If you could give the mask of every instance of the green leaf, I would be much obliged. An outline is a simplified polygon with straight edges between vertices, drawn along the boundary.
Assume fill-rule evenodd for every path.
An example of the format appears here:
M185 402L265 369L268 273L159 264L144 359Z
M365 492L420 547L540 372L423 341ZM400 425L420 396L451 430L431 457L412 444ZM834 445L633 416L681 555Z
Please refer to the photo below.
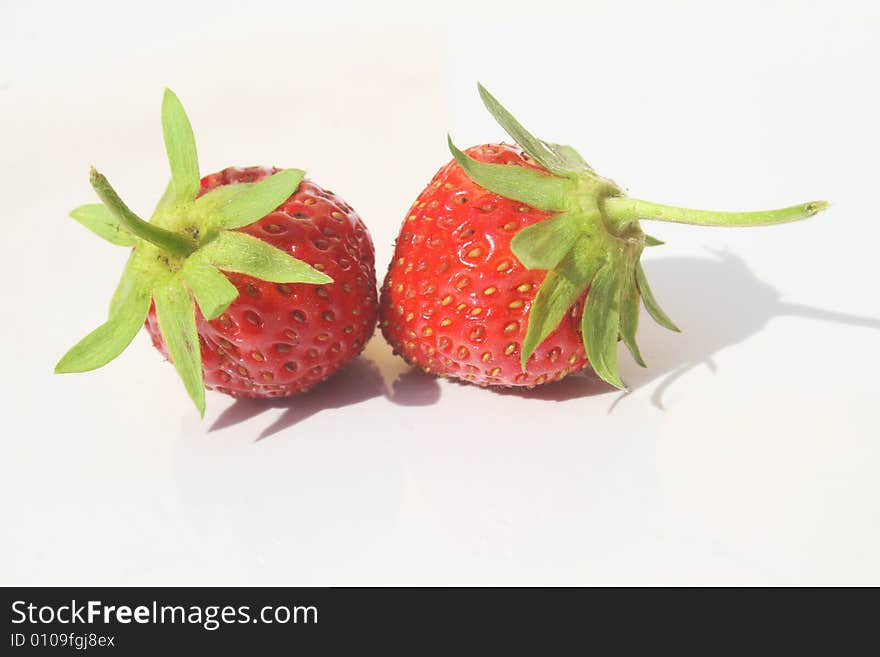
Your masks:
M633 254L628 261L623 277L620 301L620 336L635 360L640 366L646 367L636 341L636 335L638 326L640 297L636 280L635 265L638 261L638 254Z
M127 298L134 293L143 285L142 281L149 280L149 277L144 277L141 265L141 258L138 251L133 251L130 255L110 302L108 316L111 317L117 314L125 303ZM146 294L149 296L149 289Z
M175 190L173 181L169 181L154 210L154 214L171 205L175 200Z
M215 212L222 206L228 203L232 198L253 187L255 183L238 182L219 186L209 191L200 197L195 202L195 206L202 211L211 212Z
M636 267L636 278L639 290L645 307L653 319L660 325L674 332L681 332L681 329L675 325L658 304L651 290L640 262Z
M209 320L214 319L223 313L239 295L238 289L220 272L214 267L197 259L190 258L184 265L182 272L184 279L192 292L204 317Z
M520 230L511 241L511 248L514 254L527 269L542 269L549 270L555 268L564 257L573 247L579 235L580 227L576 217L570 214L563 213Z
M286 169L268 177L255 184L233 186L237 193L229 193L215 196L212 192L200 198L196 205L210 213L212 226L232 229L242 227L255 222L276 209L296 192L305 172L298 169Z
M536 296L530 311L528 325L521 352L521 365L524 372L529 358L538 346L554 331L589 284L600 263L588 253L586 242L588 238L583 238L568 253L554 270L548 273Z
M620 389L626 389L620 378L617 367L617 344L619 332L621 281L621 273L612 261L608 261L600 268L592 282L586 301L581 323L582 334L587 356L593 369L603 380Z
M571 170L579 170L593 172L592 168L575 149L571 146L546 142L542 142L545 146L555 154L561 161L565 163L566 167Z
M128 208L115 191L105 176L101 174L92 167L90 171L90 183L98 196L117 221L133 235L175 255L185 257L193 251L193 244L189 239L177 233L165 229L155 224L144 221Z
M175 201L192 201L196 196L200 188L199 169L195 141L191 125L180 100L170 89L165 89L162 106L162 123L165 145L171 171Z
M262 280L279 283L290 283L297 282L317 284L332 283L332 278L313 268L306 263L293 257L261 240L242 233L230 231L222 231L215 239L204 246L193 256L210 263L223 270L242 273Z
M130 343L143 325L150 306L151 299L149 286L144 278L136 276L132 267L133 253L115 293L107 322L90 333L64 355L55 367L55 373L69 373L90 371L102 367L121 354Z
M645 234L645 246L660 246L666 243L652 236Z
M536 208L554 211L565 210L568 206L567 200L576 192L574 182L569 179L546 174L521 166L485 163L476 161L459 150L449 137L448 142L449 148L455 159L469 177L482 187L504 197L516 200Z
M171 359L187 390L203 418L205 409L205 390L203 380L202 361L195 317L195 306L192 298L178 276L171 281L159 287L154 292L156 311L160 329Z
M132 246L136 245L136 239L123 227L115 216L102 204L88 204L76 208L69 214L72 218L102 238L113 244L123 246Z
M548 148L546 144L529 133L482 85L478 83L478 91L487 109L496 121L519 146L539 164L552 173L563 175L571 172L570 166L558 155Z

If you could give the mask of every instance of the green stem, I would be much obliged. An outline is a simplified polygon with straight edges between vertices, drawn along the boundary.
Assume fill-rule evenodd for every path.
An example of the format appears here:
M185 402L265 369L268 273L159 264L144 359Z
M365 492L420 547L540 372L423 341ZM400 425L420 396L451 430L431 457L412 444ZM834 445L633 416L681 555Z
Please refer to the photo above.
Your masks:
M112 187L106 177L99 173L92 167L90 171L90 183L101 200L125 228L135 236L149 242L172 255L184 258L194 252L195 247L187 238L149 223L140 218L129 209Z
M626 197L612 197L605 200L604 207L607 217L616 223L620 224L642 219L706 226L742 227L780 224L806 219L827 208L828 201L816 201L775 210L751 212L719 212L673 207Z

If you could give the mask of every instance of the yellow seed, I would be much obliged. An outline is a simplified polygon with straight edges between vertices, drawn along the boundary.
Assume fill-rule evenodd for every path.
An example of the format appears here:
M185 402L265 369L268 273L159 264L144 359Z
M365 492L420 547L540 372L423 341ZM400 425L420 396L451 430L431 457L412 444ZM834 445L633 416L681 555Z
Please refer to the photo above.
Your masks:
M453 298L452 295L447 295L440 301L441 305L445 306L452 302Z
M467 359L470 355L469 350L465 347L463 346L458 348L457 354L458 358L462 359Z
M473 316L477 316L481 314L482 312L482 308L478 307L474 307L469 313Z
M509 355L513 353L516 349L517 345L516 343L510 343L505 349L504 351L505 355Z
M410 215L408 218L409 221L415 221L416 219L416 215Z
M460 290L466 287L470 284L470 279L467 277L463 277L456 283L455 287Z
M425 327L422 331L422 335L425 337L429 337L433 335L433 330L429 327Z
M503 225L502 229L506 231L511 231L515 230L519 226L518 222L513 222L513 221L507 223Z
M456 307L457 312L458 311L460 311L466 308L467 307L466 304L462 303Z
M535 384L537 385L541 385L546 382L547 378L547 376L543 374L542 374L535 379Z
M259 352L253 352L251 355L254 360L259 361L261 362L265 360L265 357Z
M501 368L498 367L491 369L490 376L495 377L497 377L501 372Z
M508 304L508 307L512 309L516 309L520 308L524 305L522 300L514 300Z
M405 318L405 321L409 322L410 320L411 322L414 317L414 313L411 312L407 314Z
M438 345L440 349L444 349L451 345L451 341L447 338L442 336L439 340Z
M569 358L568 360L569 364L574 364L578 359L578 355L577 353L573 353Z
M482 249L478 247L472 249L466 254L468 258L477 258L481 256L482 254Z
M519 328L519 323L517 322L511 322L504 327L503 332L506 333L511 333L517 331Z
M395 291L398 293L402 292L404 288L403 284L401 283L400 283L395 287Z
M497 288L494 286L490 286L483 291L484 295L490 296L497 292Z
M509 270L511 268L511 264L510 261L504 260L497 267L497 271L501 272Z
M524 283L524 284L519 285L516 289L518 292L523 293L530 291L532 289L532 285L528 283Z
M484 352L481 356L481 360L484 362L488 362L491 360L492 356L491 352L486 351L488 352Z
M441 320L440 325L444 327L452 324L452 320L448 318L443 318L445 319Z

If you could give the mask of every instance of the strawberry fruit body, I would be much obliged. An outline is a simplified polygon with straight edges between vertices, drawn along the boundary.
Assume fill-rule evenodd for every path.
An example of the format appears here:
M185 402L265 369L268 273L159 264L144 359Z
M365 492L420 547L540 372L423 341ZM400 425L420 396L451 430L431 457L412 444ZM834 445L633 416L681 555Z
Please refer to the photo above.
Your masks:
M679 330L655 301L639 261L644 247L663 244L641 231L642 219L712 226L750 226L776 224L807 218L826 208L827 202L817 201L772 211L736 213L695 210L666 206L627 197L615 183L597 174L572 147L542 141L529 133L482 86L478 87L485 106L518 145L488 144L461 151L449 140L453 160L442 168L415 201L403 223L380 297L380 327L391 346L408 362L433 373L483 385L531 387L555 381L590 364L601 379L623 389L617 366L617 343L621 339L641 366L645 365L635 340L641 302L655 321L671 330Z
M262 240L312 266L333 279L331 284L274 283L234 272L225 274L238 290L238 297L221 316L209 321L198 310L196 319L201 347L205 387L238 397L279 397L308 391L360 353L372 334L377 319L373 246L363 221L345 201L308 180L302 181L294 194L273 212L238 231ZM261 167L229 168L201 180L201 195L223 185L258 182L279 171ZM168 357L153 305L145 323L155 346Z
M307 391L360 353L375 328L377 308L373 246L365 224L344 200L303 177L301 169L229 168L199 180L194 138L188 119L177 97L166 89L161 118L173 178L149 222L139 219L122 201L104 177L93 169L89 178L102 203L78 207L71 216L113 244L134 247L111 304L108 321L79 342L57 363L56 372L81 372L101 367L121 353L144 323L156 347L172 361L200 413L204 414L206 387L238 397L279 397Z
M454 160L442 167L413 205L398 237L395 255L382 288L381 327L390 344L408 361L428 370L482 385L534 386L561 378L588 365L578 327L582 297L530 358L526 372L520 366L521 347L527 330L529 309L545 276L544 272L526 269L511 251L511 240L520 230L551 218L552 214L480 188ZM476 161L540 170L519 147L502 144L477 146L465 152Z

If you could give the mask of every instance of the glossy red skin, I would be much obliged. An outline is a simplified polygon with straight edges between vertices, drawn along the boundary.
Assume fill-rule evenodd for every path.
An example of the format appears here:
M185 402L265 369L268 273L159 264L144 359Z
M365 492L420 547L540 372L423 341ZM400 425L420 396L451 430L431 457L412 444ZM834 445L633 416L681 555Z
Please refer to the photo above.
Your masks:
M380 303L380 327L391 346L408 362L433 373L483 385L531 387L554 381L588 366L579 329L579 320L584 294L555 331L536 349L523 373L520 363L521 345L526 333L529 309L547 272L526 269L511 252L510 241L518 231L553 215L491 193L473 182L454 160L443 166L416 200L403 223L392 262L383 285ZM475 146L465 153L482 162L525 166L541 171L518 147L503 144Z
M335 282L324 285L270 283L233 272L226 275L241 293L224 314L212 321L205 320L197 309L197 324L200 337L205 387L237 397L279 397L305 392L335 372L362 351L375 329L377 304L374 250L367 228L354 210L341 198L306 179L280 208L258 221L238 230L263 240L326 273ZM202 178L200 195L224 184L259 181L278 169L254 167L226 169ZM158 329L155 308L151 308L145 324L157 349L169 357Z

